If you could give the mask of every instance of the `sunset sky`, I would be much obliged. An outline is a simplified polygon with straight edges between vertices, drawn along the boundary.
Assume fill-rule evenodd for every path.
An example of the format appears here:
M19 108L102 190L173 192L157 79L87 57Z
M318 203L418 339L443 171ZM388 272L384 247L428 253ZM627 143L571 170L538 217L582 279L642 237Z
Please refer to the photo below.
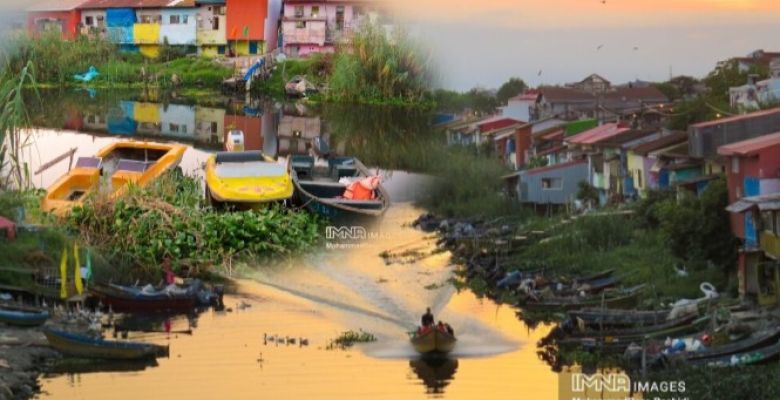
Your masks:
M410 26L410 30L429 47L437 66L439 86L462 90L477 86L496 87L511 76L519 76L534 85L562 83L581 79L593 72L599 73L617 84L635 79L650 80L666 80L670 73L702 76L712 69L718 60L746 54L756 49L780 50L780 0L605 0L535 0L394 0L392 4Z

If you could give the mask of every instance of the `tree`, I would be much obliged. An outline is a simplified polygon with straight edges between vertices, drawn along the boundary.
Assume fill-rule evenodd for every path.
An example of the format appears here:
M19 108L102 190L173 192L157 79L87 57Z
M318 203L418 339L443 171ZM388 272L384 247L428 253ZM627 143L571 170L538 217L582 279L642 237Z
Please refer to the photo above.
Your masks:
M509 99L520 94L528 88L525 82L521 78L512 77L500 87L498 91L496 96L499 104L506 104Z

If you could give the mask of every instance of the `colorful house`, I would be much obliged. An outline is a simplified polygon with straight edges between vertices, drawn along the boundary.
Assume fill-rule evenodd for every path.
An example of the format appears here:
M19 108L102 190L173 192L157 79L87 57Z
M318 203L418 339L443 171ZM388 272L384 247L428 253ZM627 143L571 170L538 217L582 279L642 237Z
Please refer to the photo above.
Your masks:
M28 8L27 21L27 29L30 34L38 34L51 31L60 33L63 39L74 39L79 33L79 24L81 20L81 14L79 7L85 0L48 0Z
M191 141L196 138L196 117L195 108L189 105L171 104L166 104L160 106L160 116L161 134L167 137L172 137Z
M197 24L196 31L196 42L199 48L199 54L212 57L225 53L227 44L226 9L225 0L197 0L195 4L198 8Z
M277 48L278 26L278 21L281 14L281 0L226 0L227 26L227 32L228 46L234 55L244 55L263 54Z
M195 106L195 133L197 141L210 144L221 147L224 142L225 122L225 117L226 113L224 109L207 107Z
M198 13L199 9L196 8L194 0L189 0L177 3L161 10L161 23L159 35L161 43L167 43L173 46L183 46L192 47L196 46L197 38Z
M640 197L645 197L648 190L660 189L659 171L663 165L661 160L655 152L679 145L683 144L687 147L687 134L684 132L670 132L660 136L654 140L647 142L639 143L629 147L627 153L627 165L628 173L633 181L633 185Z
M759 304L768 306L777 305L780 301L780 247L780 193L749 197L745 197L730 205L726 209L737 217L736 221L753 221L750 225L745 224L742 236L738 236L743 242L738 255L738 264L739 292L741 297L750 297L756 300ZM748 236L757 238L756 242L748 242ZM742 224L738 223L731 227L741 229Z
M333 52L338 44L348 41L353 32L367 19L377 22L379 9L370 2L357 0L285 0L282 21L282 34L284 53L292 57L303 57L313 53L328 53Z
M722 146L780 131L780 107L756 112L694 124L689 127L689 155L711 161L718 157L718 149Z

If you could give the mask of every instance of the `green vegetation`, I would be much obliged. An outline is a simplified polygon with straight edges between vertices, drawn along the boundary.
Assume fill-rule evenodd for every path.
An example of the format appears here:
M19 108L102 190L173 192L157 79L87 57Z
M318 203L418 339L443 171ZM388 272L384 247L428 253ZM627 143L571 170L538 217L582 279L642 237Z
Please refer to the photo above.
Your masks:
M11 73L8 69L0 70L0 109L0 172L4 173L0 178L0 190L7 190L11 188L21 190L29 189L30 177L30 172L27 164L22 162L20 157L22 149L28 145L29 136L23 135L22 130L30 126L30 116L27 111L24 88L27 84L35 85L34 66L30 63L25 63L18 73Z
M501 105L495 95L486 90L478 88L474 88L470 90L462 93L450 90L442 89L435 90L431 95L437 106L437 109L441 111L458 112L468 109L478 114L490 114L496 111L497 107Z
M685 390L683 397L709 399L775 399L780 398L780 385L777 385L777 378L780 374L780 364L776 363L759 366L749 366L718 368L692 368L657 371L650 373L645 379L656 382L669 381L685 381ZM661 398L668 397L670 393L663 393L659 391L645 394L647 398Z
M327 350L341 349L342 350L346 349L357 343L365 343L374 342L378 339L372 334L362 330L354 331L350 330L341 333L337 338L332 339L326 347Z
M74 40L61 40L58 34L48 33L32 39L26 35L17 35L8 40L4 56L6 69L15 74L20 72L28 62L32 64L39 84L46 86L81 86L97 88L131 87L135 88L148 87L170 88L185 87L202 87L219 88L223 80L232 75L232 70L209 59L196 57L185 57L172 47L163 45L160 58L156 60L149 60L138 54L120 52L117 46L103 39L80 36ZM73 79L73 75L84 73L91 66L95 66L100 74L92 82L80 83Z
M526 83L521 79L516 77L512 77L499 88L496 94L496 98L499 104L506 104L509 99L518 95L525 91L528 87Z
M330 54L312 54L308 58L302 59L292 59L281 62L277 64L267 79L253 81L252 91L256 94L260 94L279 99L286 97L285 88L286 83L295 76L305 76L307 80L318 86L325 84L332 68L333 56Z
M67 220L68 226L80 236L81 240L97 248L121 266L128 266L134 271L133 276L154 276L160 272L158 266L164 257L171 257L177 269L185 267L197 271L207 271L212 267L230 263L234 259L246 259L270 257L289 254L293 251L306 249L318 240L319 220L309 214L275 207L240 212L220 213L201 204L203 199L200 181L173 172L144 189L132 188L127 196L113 202L99 197L91 200L83 207L75 209Z

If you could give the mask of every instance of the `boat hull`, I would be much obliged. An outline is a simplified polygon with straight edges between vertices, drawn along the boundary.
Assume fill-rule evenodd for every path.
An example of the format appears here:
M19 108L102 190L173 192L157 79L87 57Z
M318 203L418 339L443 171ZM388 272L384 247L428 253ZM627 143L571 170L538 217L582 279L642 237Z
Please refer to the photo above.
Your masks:
M4 307L0 309L0 323L17 326L28 327L41 326L49 317L49 313L41 310L27 310L15 308L8 308Z
M44 334L51 346L66 355L85 358L127 360L134 360L156 358L166 347L143 343L111 341L100 339L94 339L86 336L48 329L44 329Z
M455 337L438 329L430 329L429 331L421 335L417 335L411 339L411 342L416 351L422 354L441 353L448 353L453 350L457 341Z
M144 312L149 313L153 312L166 311L183 312L191 310L196 306L195 296L148 298L138 298L117 290L108 287L98 286L91 289L91 293L101 301L105 305L118 312Z
M205 176L208 198L214 203L226 203L244 207L249 207L288 200L293 196L294 187L288 171L259 152L238 152L236 153L219 153L208 158L205 168Z

